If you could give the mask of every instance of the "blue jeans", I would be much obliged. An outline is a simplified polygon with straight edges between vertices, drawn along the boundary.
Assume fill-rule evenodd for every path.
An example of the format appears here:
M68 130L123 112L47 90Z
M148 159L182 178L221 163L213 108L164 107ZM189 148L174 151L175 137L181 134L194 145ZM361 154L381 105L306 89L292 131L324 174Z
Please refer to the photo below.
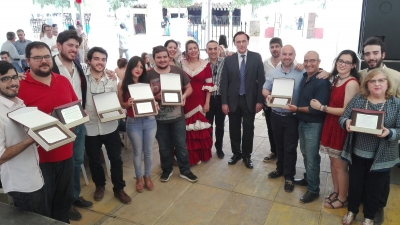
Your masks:
M150 177L152 161L152 152L156 134L157 130L157 124L154 116L148 116L150 117L136 118L128 117L126 123L126 132L131 143L132 143L133 153L133 162L135 169L136 178L142 178L142 171L141 167L142 163L142 153L144 153L144 162L145 176Z
M13 199L14 205L18 208L22 210L33 212L46 217L50 217L51 216L49 207L47 205L47 201L46 190L44 186L41 188L33 192L23 193L25 192L17 192L13 191L8 193Z
M79 199L79 196L81 191L80 178L81 166L84 162L84 151L85 141L86 129L84 125L85 124L82 124L78 126L73 128L72 131L76 136L76 138L73 144L73 162L74 168L73 177L74 175L73 182L73 202Z
M171 150L174 145L176 151L176 155L181 175L191 172L190 169L188 156L188 152L186 144L186 123L184 119L181 120L169 123L167 122L161 122L157 121L157 129L156 138L159 145L159 149L161 165L163 172L169 173L173 170L172 165L172 154Z
M71 203L73 199L73 156L63 161L55 162L48 162L39 164L42 174L44 181L44 186L47 197L47 206L52 218L69 224L69 212L71 207Z
M321 158L319 154L320 140L321 135L322 131L323 123L307 123L300 120L298 129L299 131L300 145L300 149L302 153L304 159L304 163L306 171L306 179L308 183L307 188L310 192L319 194L320 190L319 186L320 182L319 174L320 176L320 164Z

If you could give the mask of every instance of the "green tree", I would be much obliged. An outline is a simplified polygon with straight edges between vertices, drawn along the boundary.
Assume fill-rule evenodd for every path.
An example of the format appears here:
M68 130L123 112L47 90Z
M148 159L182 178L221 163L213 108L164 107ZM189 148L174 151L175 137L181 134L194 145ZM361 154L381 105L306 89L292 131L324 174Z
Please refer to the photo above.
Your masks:
M115 11L119 8L124 7L128 7L133 8L134 5L137 0L107 0L110 5L111 6L109 7Z
M254 19L256 12L256 10L261 6L265 6L272 3L280 2L280 0L233 0L233 5L238 8L245 5L250 4L252 5L252 16Z
M33 4L39 4L42 8L46 5L53 5L58 8L69 8L70 6L70 1L68 0L33 0Z
M160 0L160 4L164 7L167 8L172 8L185 7L189 6L193 4L193 0Z

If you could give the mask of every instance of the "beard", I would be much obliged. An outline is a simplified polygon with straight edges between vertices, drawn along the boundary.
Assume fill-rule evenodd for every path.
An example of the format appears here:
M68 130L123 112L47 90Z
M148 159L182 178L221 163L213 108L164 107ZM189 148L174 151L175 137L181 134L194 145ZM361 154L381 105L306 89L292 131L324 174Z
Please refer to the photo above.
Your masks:
M103 65L101 70L96 69L99 68L95 65L90 65L90 70L92 70L98 73L100 73L104 71L105 67L105 65L104 67Z
M374 61L376 61L376 62L376 65L373 67L369 67L369 62L371 62L372 60L368 61L367 65L369 70L375 69L376 68L380 68L383 62L383 58L382 58L378 60L377 61L375 59Z
M59 53L60 57L64 59L65 60L67 60L72 61L76 59L74 58L70 58L70 55L65 53L64 52L62 48L61 51ZM75 57L78 55L77 52Z
M167 65L163 67L156 65L158 68L162 70L168 68L169 67L168 63Z
M14 93L10 94L10 93L3 92L0 88L0 95L6 98L10 99L16 97L18 95L18 91ZM9 87L13 88L11 87L17 87L20 85L14 85Z
M43 64L39 66L39 68L35 69L31 68L31 69L35 75L42 77L47 77L51 75L51 71L52 67L48 64ZM48 66L48 69L47 70L41 69L42 66L45 66L43 65Z

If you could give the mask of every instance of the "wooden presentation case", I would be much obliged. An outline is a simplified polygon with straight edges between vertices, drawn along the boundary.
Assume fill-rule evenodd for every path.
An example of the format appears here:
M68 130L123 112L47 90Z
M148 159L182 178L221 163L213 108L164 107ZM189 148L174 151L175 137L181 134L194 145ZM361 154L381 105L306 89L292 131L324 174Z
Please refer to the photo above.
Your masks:
M181 79L180 74L170 73L166 73L168 74L160 74L161 92L161 104L164 105L181 105L183 104L182 99L182 94ZM177 101L166 101L166 94L176 94L177 96Z
M134 104L132 106L134 117L138 117L153 116L158 114L158 111L156 106L156 102L153 95L150 84L140 83L136 83L138 84L132 84L128 86L128 88L130 95L134 100ZM152 110L151 112L141 113L140 114L138 106L143 103L147 103L151 104Z
M281 78L275 78L273 81L273 86L271 94L271 98L270 102L266 102L269 107L286 108L287 104L291 104L294 88L295 79ZM275 99L286 99L285 104L281 103L274 103Z
M63 124L68 128L72 128L87 122L89 121L89 116L85 113L81 103L81 100L77 100L70 103L59 106L53 109L52 116L53 116L58 119ZM80 112L81 118L67 123L63 115L63 111L66 110L71 109L74 107L78 107Z
M100 120L103 123L115 120L122 119L126 117L125 111L121 106L116 92L105 92L105 93L94 95L92 96L97 113Z
M37 107L23 107L8 113L8 117L13 120L23 125L29 129L27 133L30 136L41 146L47 151L49 151L69 143L74 141L76 138L75 134L71 131L57 119L43 112L39 111ZM53 128L59 129L66 137L62 139L52 143L47 142L39 133L39 132Z
M370 110L353 108L352 110L351 119L350 130L352 131L365 133L378 135L382 134L383 130L384 115L386 113L383 111ZM375 128L370 128L357 126L357 119L361 119L359 118L358 118L360 114L362 115L373 116L377 116L378 118L376 124L371 124L370 126Z

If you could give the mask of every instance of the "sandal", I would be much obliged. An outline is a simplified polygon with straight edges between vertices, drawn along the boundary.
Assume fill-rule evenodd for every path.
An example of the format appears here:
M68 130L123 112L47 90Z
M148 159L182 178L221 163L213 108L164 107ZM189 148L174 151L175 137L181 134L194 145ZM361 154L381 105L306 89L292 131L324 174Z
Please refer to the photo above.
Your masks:
M337 198L339 194L336 192L332 192L329 196L325 197L325 203L327 203L331 202ZM333 195L337 195L333 198L332 200Z
M351 212L349 210L344 217L343 216L342 223L344 225L350 225L352 223L356 216L357 215Z
M330 202L325 202L324 206L325 208L334 209L342 208L347 205L348 201L347 200L343 202L337 198L332 201ZM338 202L342 204L341 205L337 207L336 208L333 204L334 202ZM326 204L330 205L330 207L326 207Z

